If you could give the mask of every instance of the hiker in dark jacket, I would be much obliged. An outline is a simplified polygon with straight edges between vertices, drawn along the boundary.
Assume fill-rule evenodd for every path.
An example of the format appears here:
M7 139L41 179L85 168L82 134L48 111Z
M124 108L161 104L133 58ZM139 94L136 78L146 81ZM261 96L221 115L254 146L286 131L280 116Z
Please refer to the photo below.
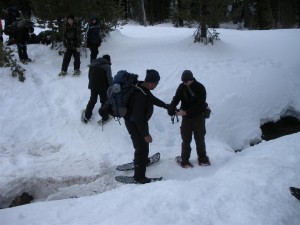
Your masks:
M193 167L189 160L191 152L191 148L190 144L192 140L192 135L194 134L199 165L205 166L210 165L210 161L206 154L205 136L206 132L205 123L205 110L207 106L206 99L206 91L205 87L194 78L192 72L186 69L182 74L181 78L182 82L177 89L172 101L168 110L168 114L171 116L175 115L182 116L181 132L182 142L181 156L182 160L181 166L184 168ZM180 110L176 112L176 107L180 101L181 103Z
M60 71L59 76L65 76L67 72L70 61L72 56L74 57L74 71L73 75L76 76L80 75L80 51L82 39L81 31L81 27L76 22L75 24L74 16L70 14L67 18L67 22L66 23L63 27L63 44L64 48L63 51L65 52L62 64L61 73Z
M32 60L28 57L27 50L27 44L31 35L29 34L34 32L34 29L32 25L28 25L33 23L28 23L25 21L23 22L28 24L22 27L15 30L13 34L14 39L18 49L18 53L20 61L23 63L31 62Z
M96 59L99 52L98 48L100 47L102 41L101 40L100 31L100 27L98 23L98 18L94 17L91 20L90 24L88 26L86 34L87 42L87 47L91 50L90 59L91 64L93 60Z
M101 106L107 101L107 91L108 87L112 85L112 80L113 80L112 76L111 67L111 60L109 55L103 55L102 58L98 58L93 61L94 62L89 65L89 72L88 76L89 78L89 82L88 87L91 91L90 99L86 107L85 114L83 120L84 123L87 123L90 118L91 118L93 109L94 109L96 103L99 95ZM105 118L101 115L99 110L99 114L103 117L102 118L103 123L104 121L108 120L108 115L105 115Z
M2 37L3 33L2 20L0 16L0 42L3 42L3 35Z
M20 13L15 5L6 9L5 10L3 15L2 16L5 22L4 33L9 36L8 43L10 45L15 43L14 40L13 34L11 30L11 27L13 23L14 22L20 17Z
M150 182L150 179L145 176L146 170L146 166L148 163L149 147L149 143L152 143L152 138L149 132L149 127L148 122L152 115L154 109L154 105L165 108L167 109L168 105L159 99L154 96L151 92L151 90L155 89L160 79L159 73L155 70L147 70L145 79L143 82L139 82L130 99L128 108L128 112L124 119L126 127L131 137L134 149L135 149L134 156L134 162L135 166L134 173L134 178L137 183L145 184Z

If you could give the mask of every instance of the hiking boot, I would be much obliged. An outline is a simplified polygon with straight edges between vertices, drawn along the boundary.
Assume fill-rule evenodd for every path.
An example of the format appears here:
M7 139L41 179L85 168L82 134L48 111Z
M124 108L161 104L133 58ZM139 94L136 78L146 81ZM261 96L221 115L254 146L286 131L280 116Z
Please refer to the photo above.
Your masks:
M19 61L22 62L20 63L27 64L27 61L24 59L23 59Z
M65 76L66 75L66 71L62 71L57 75L60 76Z
M101 123L103 124L107 123L109 119L103 120L102 118Z
M89 119L88 120L85 116L85 110L83 110L81 116L81 121L86 124L88 123Z
M189 161L187 162L181 162L181 167L184 168L192 168L193 166Z
M150 183L151 181L152 180L146 177L138 178L138 179L134 177L134 179L135 183L144 184Z
M202 157L198 158L198 164L201 166L207 166L211 165L208 157L206 156L204 157Z
M108 119L103 119L103 118L98 121L98 123L104 124L108 122L108 121L113 117L109 115L107 118Z
M86 125L87 124L89 120L85 117L84 116L83 121Z
M34 61L30 58L28 58L24 61L29 62L31 62Z
M79 76L81 72L81 71L77 69L75 70L74 71L73 76Z

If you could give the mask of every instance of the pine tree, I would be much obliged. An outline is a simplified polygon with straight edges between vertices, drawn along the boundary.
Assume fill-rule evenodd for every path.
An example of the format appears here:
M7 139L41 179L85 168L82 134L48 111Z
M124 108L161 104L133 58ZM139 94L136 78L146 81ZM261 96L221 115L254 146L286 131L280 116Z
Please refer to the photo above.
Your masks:
M258 27L260 29L271 29L273 26L273 20L272 13L271 9L270 0L259 0L257 4L257 9Z
M142 25L147 26L147 22L145 8L144 0L140 0L141 13L142 17Z
M152 25L159 23L161 23L169 19L170 15L170 11L171 1L169 0L163 0L159 1L155 0L145 0L145 8L147 16L147 21Z
M8 46L6 46L4 47L2 42L0 42L0 67L10 67L12 73L10 74L14 77L18 77L19 81L24 82L25 80L25 79L24 72L25 74L25 69L20 66L14 58L13 60L13 50Z

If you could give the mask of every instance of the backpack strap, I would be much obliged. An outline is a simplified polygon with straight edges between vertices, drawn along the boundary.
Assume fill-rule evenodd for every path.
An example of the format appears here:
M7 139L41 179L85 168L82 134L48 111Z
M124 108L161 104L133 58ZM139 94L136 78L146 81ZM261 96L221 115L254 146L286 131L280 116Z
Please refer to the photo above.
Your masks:
M145 95L147 95L141 87L140 88L137 84L133 86L135 87L135 88L139 90Z

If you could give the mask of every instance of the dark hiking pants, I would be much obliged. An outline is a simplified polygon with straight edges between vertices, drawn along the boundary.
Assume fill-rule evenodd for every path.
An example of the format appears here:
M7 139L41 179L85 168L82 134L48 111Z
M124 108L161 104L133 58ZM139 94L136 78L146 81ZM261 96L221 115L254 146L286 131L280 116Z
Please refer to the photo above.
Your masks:
M73 49L67 49L66 53L65 53L63 58L62 69L60 70L67 72L68 67L71 60L72 55L74 58L74 70L79 70L80 68L80 53L75 50L77 49L71 50Z
M125 124L128 131L131 137L132 142L135 150L134 155L134 162L135 166L134 173L134 178L136 179L140 179L145 177L146 170L146 166L148 162L149 149L149 145L145 140L143 136L138 130L137 126L131 121L129 120L125 120Z
M196 117L190 118L183 117L181 126L182 148L181 156L183 162L187 162L189 160L191 152L191 146L190 146L192 139L192 135L194 135L194 139L196 144L196 148L197 154L199 158L207 156L206 155L205 134L206 134L205 123L205 119L203 115L201 115Z
M98 48L98 44L91 44L90 49L91 52L90 57L90 62L91 64L93 60L96 59L99 52Z
M91 90L90 100L89 101L86 107L85 116L85 118L89 120L91 118L92 114L92 112L97 102L98 97L99 95L101 106L107 99L107 95L106 91L99 91Z
M17 44L18 53L20 61L21 60L27 60L28 58L27 49L27 45L25 44Z

